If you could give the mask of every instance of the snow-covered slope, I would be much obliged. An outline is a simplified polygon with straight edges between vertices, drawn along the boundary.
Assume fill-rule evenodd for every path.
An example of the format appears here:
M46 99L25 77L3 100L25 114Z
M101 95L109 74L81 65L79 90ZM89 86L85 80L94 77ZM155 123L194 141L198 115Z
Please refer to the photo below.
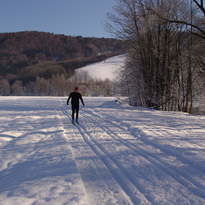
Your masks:
M126 56L124 55L119 55L121 56L116 56L108 59L99 63L92 64L81 68L79 69L77 69L77 73L82 72L87 72L92 78L97 79L103 80L107 79L111 80L115 80L119 74L122 69L122 68L124 65Z
M163 112L140 108L135 109L127 105L116 102L114 98L85 98L86 107L80 110L80 125L74 126L70 120L70 110L66 105L66 98L48 97L0 97L0 205L42 205L46 204L53 205L83 205L130 205L134 204L145 205L205 205L205 116L194 116L182 113L172 112Z

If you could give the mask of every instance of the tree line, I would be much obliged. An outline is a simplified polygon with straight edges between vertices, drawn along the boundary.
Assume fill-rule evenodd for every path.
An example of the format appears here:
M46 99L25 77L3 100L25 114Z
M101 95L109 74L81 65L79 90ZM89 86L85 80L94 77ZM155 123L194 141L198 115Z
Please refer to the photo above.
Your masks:
M107 79L105 80L92 79L86 72L78 72L71 77L67 78L65 75L61 74L54 75L49 79L42 77L37 77L35 81L31 81L25 84L20 80L15 80L14 82L10 82L6 79L0 79L0 95L3 96L66 96L77 86L79 86L81 91L83 95L88 96L112 96L114 93L115 85L116 84Z

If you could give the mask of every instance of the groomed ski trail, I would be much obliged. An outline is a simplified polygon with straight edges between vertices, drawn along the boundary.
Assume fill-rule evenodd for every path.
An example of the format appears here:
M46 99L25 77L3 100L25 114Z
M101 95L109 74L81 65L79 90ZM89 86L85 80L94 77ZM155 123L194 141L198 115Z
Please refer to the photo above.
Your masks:
M117 112L121 112L120 115L127 114L127 112L136 112L132 110L121 109L121 111L112 107L112 104L111 107L98 107L92 106L87 108L81 112L81 125L75 127L76 135L67 140L72 140L76 138L82 140L80 146L86 146L92 156L97 157L100 162L110 173L113 181L115 181L125 194L132 204L154 204L158 205L163 204L201 204L205 203L205 191L203 171L203 167L197 166L190 160L185 158L176 152L175 154L165 147L149 139L149 135L146 135L143 129L133 128L127 123L123 122L118 116ZM93 200L93 204L107 204L99 200L98 192L95 192L95 184L93 188L86 179L84 181L83 171L79 167L86 188L87 187L89 195L96 196L97 200ZM74 148L76 155L84 155L82 151L80 151L79 146L75 144ZM64 106L64 113L69 123L69 114ZM189 172L185 169L179 169L180 165L189 166ZM200 177L193 176L189 173L196 173L200 175ZM154 130L156 125L151 128L149 126L149 130ZM82 160L76 164L82 164ZM103 189L99 192L103 194ZM141 166L145 163L145 167Z
M205 116L197 116L176 112L164 112L141 108L133 108L124 103L120 104L115 98L95 97L84 98L86 106L80 110L79 124L73 125L71 121L71 110L66 104L67 97L0 97L0 205L99 205L205 205Z
M87 196L79 173L77 169L75 161L73 159L70 147L66 143L61 125L59 119L59 115L60 111L58 106L59 98L45 97L5 97L0 100L0 150L0 205L59 205L63 204L76 205L88 205Z

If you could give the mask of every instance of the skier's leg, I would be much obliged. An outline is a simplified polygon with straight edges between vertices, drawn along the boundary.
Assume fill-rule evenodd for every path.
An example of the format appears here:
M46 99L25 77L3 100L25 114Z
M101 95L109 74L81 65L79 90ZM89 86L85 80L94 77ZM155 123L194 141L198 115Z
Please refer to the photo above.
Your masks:
M76 121L78 124L78 119L79 111L79 107L76 107Z
M74 122L74 118L75 110L74 106L72 106L72 122Z

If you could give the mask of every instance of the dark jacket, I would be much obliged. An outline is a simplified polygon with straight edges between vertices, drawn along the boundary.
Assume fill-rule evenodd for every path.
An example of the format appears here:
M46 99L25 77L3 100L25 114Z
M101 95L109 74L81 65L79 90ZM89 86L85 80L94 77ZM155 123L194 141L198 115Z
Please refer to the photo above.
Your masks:
M71 93L70 93L69 97L67 101L67 106L69 103L70 98L71 100L72 107L73 106L79 106L79 101L80 99L84 107L84 102L82 96L79 92L75 92L75 91Z

